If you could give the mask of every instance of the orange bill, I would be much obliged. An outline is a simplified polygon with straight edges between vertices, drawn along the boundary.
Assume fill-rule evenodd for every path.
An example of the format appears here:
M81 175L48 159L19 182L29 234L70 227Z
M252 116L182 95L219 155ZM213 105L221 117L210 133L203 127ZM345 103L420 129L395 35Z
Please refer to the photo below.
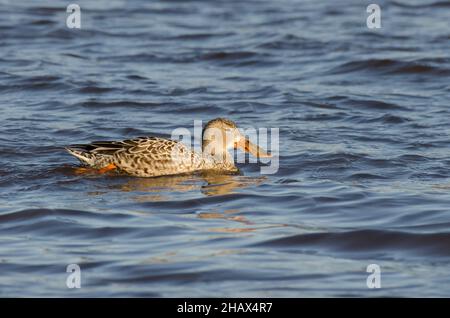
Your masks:
M247 138L242 137L239 142L235 142L235 148L240 149L245 152L247 152L251 154L256 157L265 158L273 157L264 150L260 147L254 144Z

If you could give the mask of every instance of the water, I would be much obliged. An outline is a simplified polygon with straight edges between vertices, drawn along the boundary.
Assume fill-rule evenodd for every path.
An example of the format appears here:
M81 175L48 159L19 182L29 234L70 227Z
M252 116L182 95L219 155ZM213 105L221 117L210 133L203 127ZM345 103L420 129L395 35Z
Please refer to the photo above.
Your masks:
M450 158L449 100L450 94L450 1L377 1L382 10L382 29L370 30L366 27L366 7L372 1L266 1L90 1L78 0L82 13L82 30L68 29L65 24L67 1L1 1L0 34L0 296L276 296L450 296ZM75 174L76 161L61 149L65 145L105 139L115 140L154 134L167 136L177 127L193 128L194 120L207 120L221 116L234 120L240 127L280 128L280 169L275 175L261 175L257 164L241 165L242 175L184 176L149 179ZM83 273L81 289L66 288L67 264L79 264ZM381 266L381 289L366 288L367 268L371 263Z

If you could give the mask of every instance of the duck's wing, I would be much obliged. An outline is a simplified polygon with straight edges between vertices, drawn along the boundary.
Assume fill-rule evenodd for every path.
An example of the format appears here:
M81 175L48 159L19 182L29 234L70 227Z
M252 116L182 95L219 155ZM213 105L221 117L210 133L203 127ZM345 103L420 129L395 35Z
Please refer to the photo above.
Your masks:
M152 160L174 160L174 158L180 155L186 155L192 153L182 142L156 137L142 137L134 139L121 141L118 146L114 144L109 149L107 144L100 144L102 148L99 150L108 152L111 151L117 155L138 156L145 157ZM117 150L113 149L117 146Z
M79 150L93 154L110 156L122 153L129 154L133 154L159 152L166 152L176 146L180 147L179 142L171 140L155 137L138 137L138 138L120 141L95 141L88 144L74 144L67 147L67 148Z

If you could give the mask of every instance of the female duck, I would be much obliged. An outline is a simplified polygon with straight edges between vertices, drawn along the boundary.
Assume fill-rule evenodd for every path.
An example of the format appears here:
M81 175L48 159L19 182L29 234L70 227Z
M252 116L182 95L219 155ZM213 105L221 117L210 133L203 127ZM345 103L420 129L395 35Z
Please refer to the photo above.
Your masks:
M81 145L72 145L66 148L69 153L76 157L85 165L102 173L113 170L121 171L132 176L145 177L152 177L185 173L205 170L209 170L230 172L237 171L233 158L227 150L234 148L238 148L257 157L271 157L265 151L252 143L240 133L234 122L220 118L209 121L202 132L202 153L194 152L179 141L154 137L140 137L135 139L120 141L102 141Z

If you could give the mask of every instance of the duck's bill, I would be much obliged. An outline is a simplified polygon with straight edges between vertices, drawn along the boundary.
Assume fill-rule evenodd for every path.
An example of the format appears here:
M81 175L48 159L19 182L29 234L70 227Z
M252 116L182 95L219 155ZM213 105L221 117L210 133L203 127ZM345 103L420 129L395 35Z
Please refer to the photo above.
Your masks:
M241 138L241 140L237 143L236 144L236 148L238 148L245 152L247 152L251 154L256 157L264 158L268 158L273 156L265 151L265 150L258 146L254 144L247 138Z

